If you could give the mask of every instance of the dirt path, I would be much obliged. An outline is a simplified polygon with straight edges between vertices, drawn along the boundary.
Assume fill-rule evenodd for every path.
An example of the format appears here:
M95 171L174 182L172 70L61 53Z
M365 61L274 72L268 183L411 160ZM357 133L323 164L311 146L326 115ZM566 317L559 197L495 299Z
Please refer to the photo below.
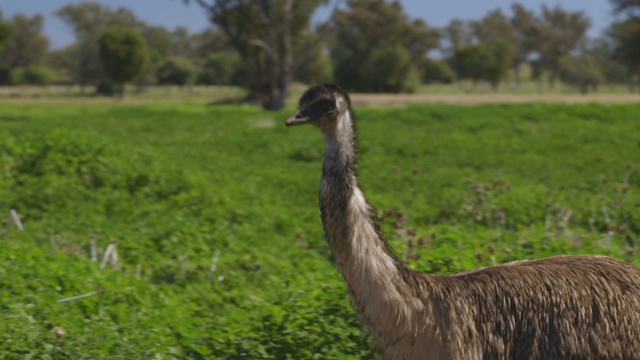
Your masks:
M370 94L354 93L350 95L355 106L401 106L406 104L417 103L464 105L535 103L563 103L567 104L590 103L615 104L624 103L640 103L640 93L599 93L583 95L579 94L518 94L500 93L496 94L488 93L454 93L450 94L434 93L408 94ZM174 103L192 102L197 103L208 103L220 97L209 94L179 94L171 96L151 96L143 94L129 96L121 100L108 97L82 97L48 96L36 97L0 96L0 103L17 103L21 104L44 103L54 103L62 105L66 103L102 103L125 104ZM288 104L296 104L297 96L292 95Z

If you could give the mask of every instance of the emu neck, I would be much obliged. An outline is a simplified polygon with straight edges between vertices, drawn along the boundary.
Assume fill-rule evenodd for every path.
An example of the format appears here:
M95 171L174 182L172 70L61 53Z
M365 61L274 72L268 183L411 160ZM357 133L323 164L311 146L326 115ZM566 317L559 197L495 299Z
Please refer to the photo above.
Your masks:
M409 272L391 252L380 236L374 223L372 210L358 186L356 169L357 157L355 128L349 113L344 113L333 128L325 130L326 149L320 195L321 216L327 239L337 263L346 281L357 312L363 322L370 330L374 343L382 344L395 341L410 331L416 331L414 315L418 309L415 300L415 296L407 282Z

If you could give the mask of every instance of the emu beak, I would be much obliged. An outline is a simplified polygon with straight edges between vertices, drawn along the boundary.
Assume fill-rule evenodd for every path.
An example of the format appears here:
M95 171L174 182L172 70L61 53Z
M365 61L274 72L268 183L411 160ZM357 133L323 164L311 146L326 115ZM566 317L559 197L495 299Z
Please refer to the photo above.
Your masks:
M287 120L286 120L285 124L287 127L291 126L300 125L308 122L310 119L309 117L304 115L299 111Z

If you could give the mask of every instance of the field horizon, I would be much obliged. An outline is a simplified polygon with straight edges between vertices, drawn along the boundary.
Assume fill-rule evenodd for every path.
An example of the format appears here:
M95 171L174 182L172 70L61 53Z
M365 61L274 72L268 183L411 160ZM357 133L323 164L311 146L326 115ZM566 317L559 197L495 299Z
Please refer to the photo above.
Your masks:
M521 87L503 86L496 91L487 86L470 87L470 85L424 85L414 93L391 94L387 93L350 93L354 106L393 106L413 104L480 105L495 104L560 103L565 104L586 104L590 103L611 104L640 103L640 93L628 91L626 87L618 85L602 85L599 90L583 94L570 87L557 85L552 89L541 87L537 84L527 83ZM35 86L24 86L20 87L0 87L0 103L60 103L64 104L89 103L107 103L148 104L159 102L184 103L207 103L219 105L230 104L241 104L245 95L245 90L232 86L191 86L182 88L175 86L154 86L142 91L129 86L126 96L122 99L92 94L92 90L88 89L81 91L78 86L51 86L47 87ZM290 106L297 103L298 98L308 86L303 84L294 84L288 102Z

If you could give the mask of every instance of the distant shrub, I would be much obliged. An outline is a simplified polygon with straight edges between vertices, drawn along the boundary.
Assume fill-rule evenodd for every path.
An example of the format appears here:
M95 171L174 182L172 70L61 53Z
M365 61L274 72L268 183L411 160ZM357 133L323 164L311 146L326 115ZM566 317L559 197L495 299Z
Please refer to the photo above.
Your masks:
M422 82L426 84L439 83L448 84L452 83L455 79L455 74L453 70L446 61L442 60L436 60L425 58L421 65L422 75Z
M41 86L53 84L57 79L57 75L53 70L45 66L35 65L17 68L11 70L9 74L9 80L12 85L39 85Z
M367 90L378 92L389 92L393 93L406 92L414 92L420 82L419 73L411 61L411 55L408 50L400 46L390 47L377 49L372 52L370 59L363 67L363 77L368 84Z
M475 83L481 80L489 81L493 88L496 89L500 81L506 77L509 67L509 63L511 56L511 46L505 42L497 41L486 45L480 44L463 45L455 49L454 59L456 66L456 70L459 78L464 79L470 79Z
M211 54L207 59L202 68L197 80L197 84L208 85L241 85L244 83L244 79L242 65L242 61L239 55L234 52L224 51Z
M321 52L311 60L312 61L305 62L299 66L294 75L295 80L308 84L313 84L333 82L334 77L333 74L333 65L329 56Z
M162 85L174 85L183 86L192 84L195 80L197 72L197 68L187 59L179 57L172 57L165 60L159 67L156 74L157 76L158 83Z
M108 79L104 79L98 83L96 87L96 93L102 95L106 95L110 96L115 94L115 90L116 90L114 85L113 82Z
M591 89L597 89L598 85L604 81L604 75L602 70L593 57L589 56L576 57L568 55L570 56L565 56L560 59L560 79L564 82L572 86L579 88L582 93L587 93Z
M100 58L104 69L108 77L113 83L118 85L118 93L122 96L124 92L124 84L137 78L144 70L148 62L149 54L148 48L145 40L139 32L126 28L113 27L104 31L99 40Z
M489 69L495 65L495 60L489 48L483 45L477 44L459 46L455 50L454 59L456 66L456 70L457 74L460 79L471 79L474 83L486 79Z

